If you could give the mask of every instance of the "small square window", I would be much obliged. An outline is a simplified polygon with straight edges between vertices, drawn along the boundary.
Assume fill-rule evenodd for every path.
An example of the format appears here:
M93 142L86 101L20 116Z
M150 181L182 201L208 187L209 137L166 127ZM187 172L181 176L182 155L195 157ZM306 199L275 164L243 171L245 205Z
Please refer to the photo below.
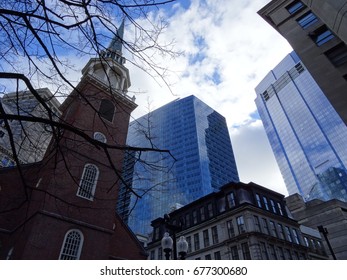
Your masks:
M302 2L300 1L295 1L286 7L287 11L291 14L293 14L299 11L304 8L304 6Z
M340 44L325 52L325 54L332 64L337 67L342 65L346 63L347 61L347 45L343 43Z
M310 36L317 46L321 46L331 40L335 37L333 33L324 25L322 26L310 34Z
M315 23L318 22L318 18L311 12L309 12L307 13L301 17L297 19L298 24L304 29L306 29Z

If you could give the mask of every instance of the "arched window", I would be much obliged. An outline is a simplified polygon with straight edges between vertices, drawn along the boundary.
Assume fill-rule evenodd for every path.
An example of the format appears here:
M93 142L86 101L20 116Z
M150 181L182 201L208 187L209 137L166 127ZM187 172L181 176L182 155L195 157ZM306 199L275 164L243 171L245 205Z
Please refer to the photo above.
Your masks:
M105 143L106 143L106 139L105 135L99 132L95 132L94 135L94 139L100 142Z
M99 113L100 113L100 116L107 120L111 122L113 121L114 111L115 113L115 107L113 103L109 100L105 99L102 99L101 101Z
M76 260L80 258L80 256L83 244L83 235L81 231L74 229L73 230L69 230L65 235L64 241L61 250L59 258L61 260Z
M77 197L78 196L91 200L93 200L94 195L97 182L98 178L99 172L98 168L95 165L91 164L86 164L84 168L79 186L77 193Z

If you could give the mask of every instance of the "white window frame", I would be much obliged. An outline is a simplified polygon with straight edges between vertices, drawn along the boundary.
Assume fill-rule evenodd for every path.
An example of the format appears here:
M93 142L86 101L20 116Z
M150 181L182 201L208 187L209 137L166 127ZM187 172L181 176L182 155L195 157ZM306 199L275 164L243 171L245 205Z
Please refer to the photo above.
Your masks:
M220 243L219 242L219 236L217 224L215 227L214 225L211 229L212 237L212 241L213 245L216 244Z
M241 215L236 218L238 229L239 234L245 233L246 231L245 221L243 215Z
M80 258L81 253L83 245L84 239L83 233L80 230L76 229L72 229L67 232L66 233L64 239L59 256L59 260L79 260ZM79 240L68 239L72 233L78 235L79 239ZM71 251L73 246L74 246L73 251ZM69 250L70 252L66 251Z
M97 166L93 164L92 164L87 163L84 167L83 171L79 185L76 195L82 198L87 199L93 201L97 183L99 175L99 170ZM92 178L87 178L90 177L90 174L86 173L89 172L88 168L91 168L89 167L95 168L95 173ZM89 184L87 192L85 189L85 184ZM92 185L90 187L89 183L90 184Z

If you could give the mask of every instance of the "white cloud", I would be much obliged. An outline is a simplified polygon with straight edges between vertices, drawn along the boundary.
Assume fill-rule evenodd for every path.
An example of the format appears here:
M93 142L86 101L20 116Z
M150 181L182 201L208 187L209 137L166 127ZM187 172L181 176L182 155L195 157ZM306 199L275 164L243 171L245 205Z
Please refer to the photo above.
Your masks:
M167 19L169 26L161 40L170 42L173 38L176 42L176 50L185 52L182 56L174 60L165 59L160 62L174 72L169 78L172 83L171 89L174 95L162 83L158 85L147 76L131 67L133 90L139 88L148 92L137 96L138 107L132 116L137 117L146 113L146 106L148 95L152 103L152 109L157 108L178 97L183 97L193 94L226 117L232 138L233 146L240 175L242 181L252 181L273 189L282 193L287 192L264 131L260 121L252 118L251 114L257 110L254 101L256 95L254 89L261 79L292 50L286 41L258 15L257 11L267 4L268 0L256 1L241 1L231 0L205 1L193 0L189 8L185 10L176 4L175 9L170 11L171 17ZM217 73L218 80L212 77ZM166 11L161 11L162 16Z
M152 17L163 16L169 24L168 28L159 40L163 43L176 41L175 50L182 51L183 55L174 59L156 53L155 60L158 65L165 67L169 70L167 80L171 86L172 93L160 79L155 80L128 62L125 66L129 68L132 84L129 95L136 95L138 107L132 115L135 119L148 112L148 103L151 103L151 111L179 97L183 97L193 94L227 118L241 181L245 182L252 181L285 194L286 190L264 131L260 121L251 116L257 110L254 101L256 95L254 89L261 79L285 57L292 50L287 42L269 25L256 12L267 4L269 0L248 1L244 0L192 0L188 9L187 1L182 0L183 6L178 2L173 5L170 11L164 10L157 11ZM70 61L76 65L76 71L72 71L70 77L77 81L80 76L80 71L87 61L76 57L69 57ZM126 29L125 36L131 39L131 31ZM46 86L46 82L42 81L38 86ZM124 52L126 59L128 54Z

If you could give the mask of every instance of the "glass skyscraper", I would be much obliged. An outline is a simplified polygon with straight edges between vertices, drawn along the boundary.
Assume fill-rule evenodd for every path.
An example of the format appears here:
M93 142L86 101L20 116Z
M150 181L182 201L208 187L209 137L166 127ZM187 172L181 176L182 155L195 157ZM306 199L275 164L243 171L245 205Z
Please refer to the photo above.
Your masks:
M148 234L151 229L151 221L179 207L194 201L218 189L225 184L232 181L238 182L239 178L226 121L224 117L193 95L185 98L176 100L130 123L127 141L128 146L157 148L169 150L171 154L163 152L147 152L135 153L131 151L127 151L123 172L124 178L117 206L117 211L135 233ZM136 192L136 196L132 191Z
M299 193L306 201L316 199L328 200L336 198L347 202L347 173L346 169L347 163L347 128L299 58L293 51L283 59L259 84L256 88L257 97L255 101L261 118L287 188L289 194Z

